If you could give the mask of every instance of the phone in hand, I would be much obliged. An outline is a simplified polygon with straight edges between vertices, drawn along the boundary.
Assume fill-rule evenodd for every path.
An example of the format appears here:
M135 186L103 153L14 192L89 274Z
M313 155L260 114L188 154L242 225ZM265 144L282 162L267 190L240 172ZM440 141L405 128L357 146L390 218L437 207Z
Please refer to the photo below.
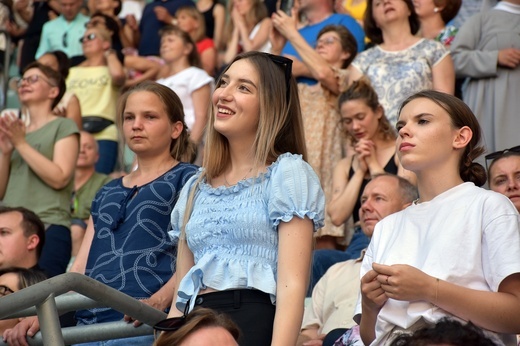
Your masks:
M280 9L288 15L291 16L292 9L294 4L294 0L280 0Z

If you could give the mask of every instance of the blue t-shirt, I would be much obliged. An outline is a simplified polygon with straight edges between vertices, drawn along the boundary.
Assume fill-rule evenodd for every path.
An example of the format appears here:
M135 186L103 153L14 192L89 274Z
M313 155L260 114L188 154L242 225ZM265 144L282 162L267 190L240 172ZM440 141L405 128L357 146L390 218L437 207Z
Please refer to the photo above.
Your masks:
M111 287L138 299L147 299L160 289L172 276L175 271L176 243L167 235L170 228L170 216L183 186L197 171L197 166L185 163L180 163L150 183L137 187L129 188L122 185L122 178L110 182L100 189L93 201L91 211L95 233L88 257L85 274L90 277ZM89 324L122 320L123 314L107 307L77 311L76 316L80 324Z
M209 287L217 290L238 289L256 289L269 294L274 303L276 291L278 251L278 225L282 222L288 222L295 216L302 218L307 217L313 221L315 231L323 226L325 201L319 180L312 168L299 156L287 153L280 156L277 161L267 168L267 172L256 177L241 181L230 187L222 186L215 188L203 181L199 182L190 218L185 228L188 246L194 256L195 264L181 281L178 293L177 307L181 312L190 298L197 295L200 290ZM172 215L172 236L176 243L179 237L189 193L200 173L189 181L183 189ZM190 305L194 305L196 299L192 299Z
M166 8L171 16L174 16L178 8L185 6L195 6L194 2L190 0L156 0L147 4L143 10L142 16L139 25L139 29L141 37L138 49L140 56L159 56L160 50L160 38L159 31L167 24L158 20L154 10L158 6Z
M315 47L318 34L325 26L333 24L336 25L343 25L349 30L356 40L358 49L357 48L358 53L363 51L365 47L365 34L363 29L353 17L343 14L333 14L321 22L311 25L306 26L300 29L299 32L306 41L311 47ZM300 61L301 58L291 43L287 42L282 51L282 55L289 55L296 56ZM316 80L304 77L297 78L298 83L312 84L316 84Z

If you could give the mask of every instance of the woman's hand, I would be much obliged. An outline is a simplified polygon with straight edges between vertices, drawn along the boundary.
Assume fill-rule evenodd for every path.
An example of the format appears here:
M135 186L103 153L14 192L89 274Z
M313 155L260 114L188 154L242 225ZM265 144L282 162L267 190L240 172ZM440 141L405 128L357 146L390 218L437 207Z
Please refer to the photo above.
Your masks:
M372 268L377 274L376 279L379 283L386 296L390 298L402 301L425 301L435 303L435 296L437 281L435 277L430 276L418 269L409 265L396 264L391 266L373 263Z
M4 117L0 118L0 150L3 155L11 155L12 152L14 147L11 141L7 135L5 133L4 128L6 129L8 128L6 124L5 116ZM11 115L6 115L6 116L10 116Z
M269 35L269 39L271 43L271 53L277 55L281 55L281 53L287 41L285 37L273 26L272 25Z
M236 26L245 22L244 18L238 11L235 6L234 6L231 12L231 18L233 22L235 25Z
M12 146L16 147L21 144L25 143L25 138L26 130L24 122L16 117L13 113L8 113L6 116L2 117L0 124L0 132L11 142Z
M388 298L378 278L380 274L374 270L369 270L361 279L361 288L362 302L364 307L374 311L378 312L386 302Z
M380 173L384 171L377 159L375 142L365 139L361 139L355 146L354 148L360 160L362 159L367 167L368 172L369 171L370 175L374 175Z

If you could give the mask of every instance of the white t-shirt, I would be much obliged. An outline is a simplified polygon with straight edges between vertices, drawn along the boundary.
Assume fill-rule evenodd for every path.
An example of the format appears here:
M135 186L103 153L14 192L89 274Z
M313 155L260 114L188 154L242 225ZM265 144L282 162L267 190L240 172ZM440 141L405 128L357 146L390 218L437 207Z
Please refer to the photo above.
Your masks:
M210 76L202 69L195 67L190 67L178 73L168 77L157 80L157 83L167 86L177 94L183 105L185 116L185 121L188 128L191 129L195 121L194 106L192 97L192 93L205 85L210 84L210 87L213 91L214 79Z
M452 283L477 290L496 292L503 279L515 273L520 273L520 232L518 212L508 198L500 194L479 188L472 183L463 183L441 194L430 201L411 206L400 212L390 215L377 224L361 268L360 277L364 276L371 268L373 262L387 265L398 264L408 264L421 270L427 274ZM393 329L409 329L423 320L432 323L450 314L434 305L423 301L400 301L389 299L379 312L376 324L376 338L372 344L377 345L385 344ZM516 345L514 336L500 335L506 345ZM361 303L359 298L355 314L361 314Z

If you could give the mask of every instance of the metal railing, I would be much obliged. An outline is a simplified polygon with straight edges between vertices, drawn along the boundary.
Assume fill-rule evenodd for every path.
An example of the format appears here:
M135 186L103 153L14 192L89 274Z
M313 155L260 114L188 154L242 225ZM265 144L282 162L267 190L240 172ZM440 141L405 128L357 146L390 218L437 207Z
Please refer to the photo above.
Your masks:
M66 273L44 281L4 297L0 299L0 319L5 319L38 315L41 330L32 338L28 338L29 345L37 345L58 346L144 335L150 335L154 332L152 326L166 317L165 313L149 306L129 296L84 275L76 273ZM70 311L96 307L111 307L144 323L140 327L136 327L123 321L71 327L61 329L59 321L59 315ZM7 345L0 338L0 346ZM78 293L70 293L71 290Z

